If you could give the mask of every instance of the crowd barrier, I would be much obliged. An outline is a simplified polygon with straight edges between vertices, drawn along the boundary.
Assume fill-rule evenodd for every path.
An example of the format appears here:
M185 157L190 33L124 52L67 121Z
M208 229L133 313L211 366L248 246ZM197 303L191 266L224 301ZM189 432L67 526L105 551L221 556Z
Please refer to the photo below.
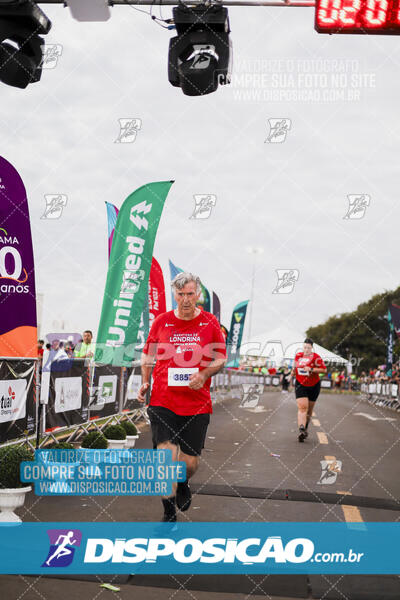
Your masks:
M33 447L45 444L65 431L67 441L75 441L89 429L103 429L109 422L116 422L127 418L133 422L143 418L148 422L146 406L138 402L137 393L141 383L141 371L139 362L133 363L132 368L93 364L84 359L68 359L55 361L48 367L41 369L40 363L35 359L17 359L1 358L0 363L0 444L26 441ZM264 375L225 369L211 379L211 391L213 402L217 401L224 394L230 394L234 397L241 396L243 392L242 384L279 385L279 377L269 377Z
M5 357L0 359L0 442L12 441L35 434L37 419L38 419L37 410L38 361L32 358L24 358L18 359Z
M400 412L399 386L397 384L389 383L361 383L361 397L369 403L378 407L388 408L397 412Z
M39 361L32 359L0 358L0 444L27 441L33 446L32 439L36 437L37 443L43 445L51 436L54 440L59 433L65 429L68 441L75 441L90 428L101 429L111 422L127 418L133 422L143 418L148 422L146 406L137 400L137 393L141 383L140 363L136 361L131 368L93 364L84 359L70 359L53 362L50 369L41 371ZM236 370L226 368L211 379L211 396L214 403L226 397L239 398L254 385L261 386L266 390L280 387L280 376ZM361 393L370 403L400 411L399 386L392 384L361 384ZM321 386L326 389L332 388L332 380L322 379ZM259 392L261 388L253 388Z

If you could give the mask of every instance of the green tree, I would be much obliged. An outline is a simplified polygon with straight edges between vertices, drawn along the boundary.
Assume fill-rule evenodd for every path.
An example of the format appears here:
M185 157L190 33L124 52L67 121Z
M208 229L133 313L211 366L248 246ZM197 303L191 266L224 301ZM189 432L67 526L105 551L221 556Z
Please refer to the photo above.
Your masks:
M345 358L351 357L358 360L358 364L353 367L358 373L386 362L386 348L388 332L387 312L391 303L400 304L400 286L395 290L376 294L367 301L360 304L354 311L330 317L322 324L309 328L306 332L314 341ZM395 340L394 353L398 356L400 349L399 341Z

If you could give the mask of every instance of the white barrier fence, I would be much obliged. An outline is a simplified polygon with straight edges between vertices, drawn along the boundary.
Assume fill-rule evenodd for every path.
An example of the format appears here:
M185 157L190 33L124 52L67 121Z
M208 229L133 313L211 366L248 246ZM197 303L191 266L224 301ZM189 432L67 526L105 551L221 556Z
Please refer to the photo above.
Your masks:
M361 383L361 394L362 398L372 405L379 407L387 408L400 413L399 385L391 383Z

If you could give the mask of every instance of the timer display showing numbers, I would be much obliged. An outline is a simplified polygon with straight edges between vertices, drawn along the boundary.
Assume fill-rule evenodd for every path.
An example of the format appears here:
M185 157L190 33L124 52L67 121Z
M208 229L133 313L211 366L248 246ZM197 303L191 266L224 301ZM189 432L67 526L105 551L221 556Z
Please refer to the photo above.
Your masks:
M400 0L316 0L315 25L316 31L320 33L379 34L400 34Z

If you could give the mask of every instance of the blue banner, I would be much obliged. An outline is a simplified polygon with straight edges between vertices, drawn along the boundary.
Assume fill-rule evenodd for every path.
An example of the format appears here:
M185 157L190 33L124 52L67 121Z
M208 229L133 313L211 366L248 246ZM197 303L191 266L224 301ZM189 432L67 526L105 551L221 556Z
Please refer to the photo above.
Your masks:
M119 573L142 574L189 573L220 574L395 574L399 572L398 550L400 541L400 523L365 523L357 524L335 523L271 523L257 522L235 523L165 523L133 522L91 523L86 522L40 523L0 523L0 573L5 574L97 574Z
M171 281L180 273L184 271L180 268L174 265L171 260L169 260L170 274ZM171 306L173 311L176 307L177 309L177 304L174 297L174 293L172 289L171 290Z
M239 365L240 348L243 334L248 301L244 301L236 305L232 314L230 330L228 336L227 342L228 356L227 367L238 367Z

